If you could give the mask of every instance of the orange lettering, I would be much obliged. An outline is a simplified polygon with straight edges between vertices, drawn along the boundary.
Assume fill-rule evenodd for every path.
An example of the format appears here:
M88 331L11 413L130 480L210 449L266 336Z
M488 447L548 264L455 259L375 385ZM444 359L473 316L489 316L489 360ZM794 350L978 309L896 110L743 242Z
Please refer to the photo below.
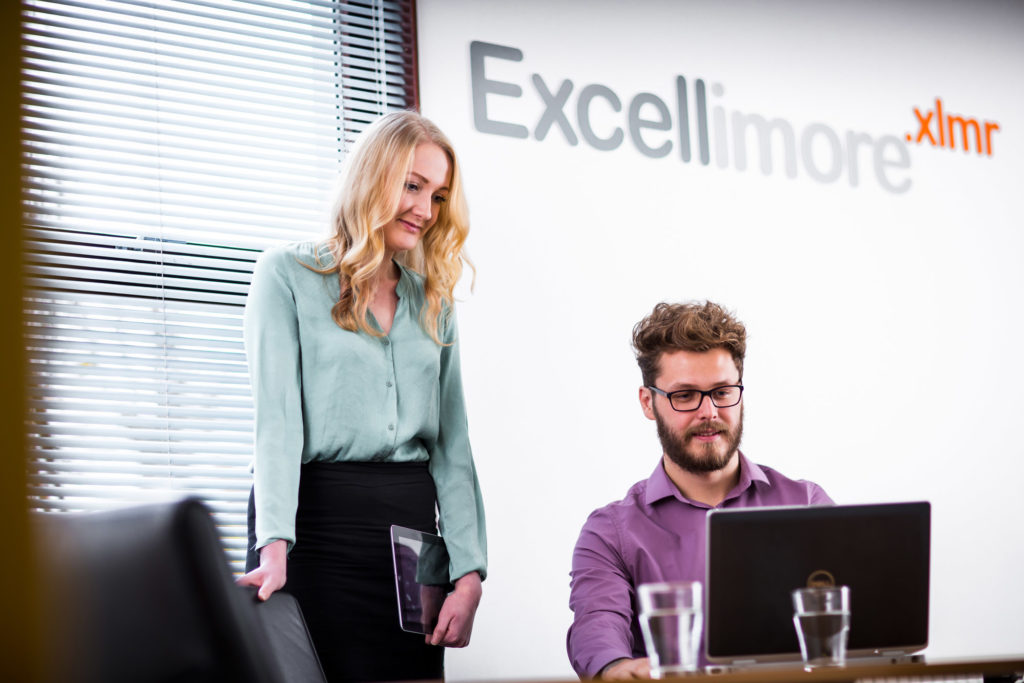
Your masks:
M930 128L930 123L933 116L933 112L929 111L927 117L923 116L920 110L915 107L914 112L918 120L919 130L916 139L916 143L920 143L926 134L930 142L934 146L936 142Z
M993 130L999 130L1000 128L998 124L994 122L987 122L986 120L985 125L986 151L988 156L992 156L992 147L991 134Z
M949 114L947 117L949 136L949 144L950 148L956 148L955 137L955 130L954 125L958 123L960 127L960 132L964 151L968 151L970 148L967 131L968 127L973 128L977 147L977 151L980 155L983 151L982 144L982 136L980 127L977 120L972 118L965 118L959 115Z
M971 133L973 129L974 148L978 155L986 154L991 157L993 153L992 142L993 133L1002 130L998 123L974 117L943 111L944 104L940 96L934 99L934 110L922 110L918 107L912 107L918 126L916 135L910 132L905 133L906 141L922 145L925 140L933 146L956 149L958 145L957 140L959 136L963 150L968 153L972 148ZM932 127L933 120L937 125Z

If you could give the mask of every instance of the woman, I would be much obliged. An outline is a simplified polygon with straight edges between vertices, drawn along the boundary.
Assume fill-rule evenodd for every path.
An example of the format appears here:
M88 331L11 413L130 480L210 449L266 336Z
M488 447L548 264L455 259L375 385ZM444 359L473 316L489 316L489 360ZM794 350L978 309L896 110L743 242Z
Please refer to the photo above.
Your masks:
M468 643L487 565L483 507L469 443L461 380L452 293L461 273L469 220L459 170L451 143L431 122L412 111L386 115L364 131L348 158L334 211L333 235L325 242L292 244L267 250L256 265L245 313L245 340L255 405L254 536L250 520L250 544L259 551L259 562L238 583L258 587L261 600L283 587L298 598L329 681L443 678L443 646L463 647ZM389 531L391 523L435 532L435 500L456 589L444 601L436 630L426 637L403 632L398 625Z

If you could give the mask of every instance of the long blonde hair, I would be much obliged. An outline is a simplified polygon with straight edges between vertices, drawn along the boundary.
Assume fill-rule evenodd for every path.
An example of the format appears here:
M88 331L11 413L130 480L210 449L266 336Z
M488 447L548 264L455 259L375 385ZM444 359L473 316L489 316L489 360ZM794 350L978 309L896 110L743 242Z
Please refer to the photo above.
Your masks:
M438 328L446 304L450 313L454 288L461 275L464 264L472 266L463 251L469 228L468 211L455 152L448 138L429 120L414 111L400 111L383 116L364 130L345 161L341 179L332 208L333 234L325 241L334 263L317 272L338 273L341 296L332 308L332 319L344 329L382 337L382 333L368 325L367 314L374 289L374 275L382 265L386 252L383 228L395 218L417 145L434 142L446 153L451 171L447 200L439 205L437 221L424 235L415 249L396 255L396 260L423 275L425 303L421 311L420 325L438 344L442 344Z

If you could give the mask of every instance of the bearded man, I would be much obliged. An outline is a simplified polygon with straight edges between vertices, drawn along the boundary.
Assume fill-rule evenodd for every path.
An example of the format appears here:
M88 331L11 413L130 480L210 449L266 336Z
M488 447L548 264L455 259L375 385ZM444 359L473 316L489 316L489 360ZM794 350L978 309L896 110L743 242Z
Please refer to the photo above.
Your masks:
M633 328L633 344L643 381L638 395L644 415L655 422L664 453L650 478L633 485L624 498L592 512L584 525L573 553L570 602L575 618L568 632L567 645L570 662L581 678L650 678L650 670L639 625L636 589L641 583L686 580L705 581L705 515L713 508L831 504L829 496L817 484L788 478L770 468L750 462L739 449L743 425L743 365L746 348L746 328L731 313L715 303L660 304Z

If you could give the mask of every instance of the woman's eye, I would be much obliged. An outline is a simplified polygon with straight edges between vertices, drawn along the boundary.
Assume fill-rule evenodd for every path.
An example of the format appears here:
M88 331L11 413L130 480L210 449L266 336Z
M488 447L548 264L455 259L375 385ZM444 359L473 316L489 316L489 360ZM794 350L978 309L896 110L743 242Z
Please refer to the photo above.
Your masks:
M439 195L438 195L434 197L434 202L439 204L443 204L447 201L447 197Z
M419 185L416 183L412 182L408 182L406 185L406 189L409 191L414 192L419 190Z

